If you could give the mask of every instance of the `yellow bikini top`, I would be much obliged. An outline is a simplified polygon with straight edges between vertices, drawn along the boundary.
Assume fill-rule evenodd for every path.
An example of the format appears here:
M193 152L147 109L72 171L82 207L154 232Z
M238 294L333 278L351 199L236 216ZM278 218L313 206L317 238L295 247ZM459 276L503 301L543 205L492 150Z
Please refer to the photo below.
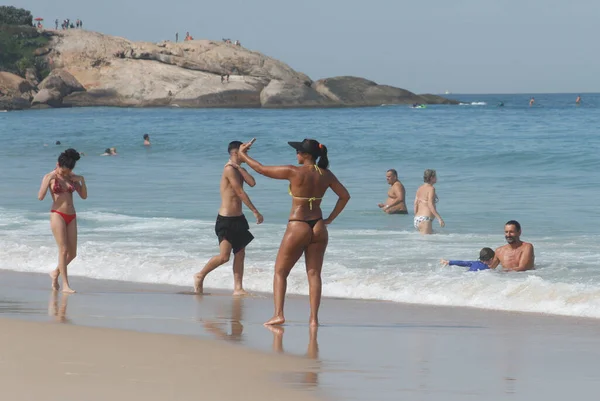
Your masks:
M288 190L289 195L293 198L297 199L306 200L309 202L309 209L312 210L313 208L313 202L317 200L322 200L323 198L312 197L308 198L304 197L298 197L293 195L291 191L291 185L290 183ZM313 166L317 172L321 175L323 175L323 174L320 168L315 164Z

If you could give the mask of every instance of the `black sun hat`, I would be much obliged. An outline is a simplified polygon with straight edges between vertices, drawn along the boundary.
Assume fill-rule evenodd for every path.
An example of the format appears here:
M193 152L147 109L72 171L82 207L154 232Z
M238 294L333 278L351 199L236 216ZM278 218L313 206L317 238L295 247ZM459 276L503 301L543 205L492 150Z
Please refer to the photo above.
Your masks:
M299 152L311 154L315 157L321 156L321 152L322 146L318 141L311 139L305 139L301 142L289 142L287 143Z

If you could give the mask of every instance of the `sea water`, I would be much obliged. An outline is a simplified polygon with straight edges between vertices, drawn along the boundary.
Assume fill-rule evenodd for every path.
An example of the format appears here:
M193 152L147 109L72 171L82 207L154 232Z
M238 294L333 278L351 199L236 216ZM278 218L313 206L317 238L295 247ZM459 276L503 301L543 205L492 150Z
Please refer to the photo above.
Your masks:
M50 196L41 202L36 199L42 176L54 168L59 153L69 146L85 153L75 170L86 177L90 198L75 200L79 233L78 257L69 268L71 275L152 283L165 283L192 286L192 277L219 248L213 225L220 203L219 182L230 141L258 138L250 153L264 164L294 164L297 157L286 141L316 138L328 147L332 170L351 193L352 200L330 227L330 241L323 270L324 296L329 296L573 315L600 318L600 214L596 209L600 195L600 95L585 94L581 106L575 106L575 95L536 95L536 106L528 107L529 95L458 95L461 106L429 106L425 109L394 106L354 109L280 110L238 109L148 109L82 108L1 113L0 123L0 268L28 272L48 272L56 266L57 250L49 225ZM271 291L275 256L286 225L291 202L286 183L254 174L258 185L246 190L266 221L257 227L250 212L246 211L255 239L247 249L245 287L252 291ZM481 247L498 247L504 243L503 224L514 218L524 227L522 239L535 245L536 270L519 273L492 271L469 273L460 267L440 267L439 258L475 260ZM421 236L413 229L412 204L425 169L437 169L438 210L447 224L442 230L435 221L436 236ZM385 216L376 205L386 199L385 172L395 168L406 189L410 216ZM232 289L231 262L210 274L205 284L209 287ZM306 295L308 291L303 259L291 273L288 291ZM326 218L335 203L336 196L329 192L322 204ZM118 157L99 156L108 147L117 147ZM149 133L153 146L143 147L142 134Z

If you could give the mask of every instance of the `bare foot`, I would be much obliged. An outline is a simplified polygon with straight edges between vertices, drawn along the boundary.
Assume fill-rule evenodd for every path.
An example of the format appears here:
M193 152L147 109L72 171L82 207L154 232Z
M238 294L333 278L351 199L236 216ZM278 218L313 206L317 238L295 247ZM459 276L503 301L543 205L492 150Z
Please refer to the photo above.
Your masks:
M234 290L233 295L234 296L243 296L250 295L244 289L240 289L238 290Z
M202 294L203 292L203 283L204 277L199 273L198 273L194 275L194 292L197 294Z
M58 284L59 272L56 270L53 271L49 273L49 274L52 280L52 289L56 291L60 289L59 282Z
M76 291L72 289L67 285L66 285L64 286L63 287L63 288L62 292L64 293L71 294L76 292Z
M285 323L285 318L282 316L275 316L268 321L263 324L267 326L270 325L281 325Z

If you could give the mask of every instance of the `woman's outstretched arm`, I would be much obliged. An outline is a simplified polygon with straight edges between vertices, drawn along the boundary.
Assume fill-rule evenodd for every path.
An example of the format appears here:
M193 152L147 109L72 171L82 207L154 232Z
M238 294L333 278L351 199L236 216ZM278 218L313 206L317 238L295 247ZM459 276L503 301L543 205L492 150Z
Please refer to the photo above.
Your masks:
M275 179L289 179L292 177L295 167L291 165L275 166L264 166L259 162L255 160L247 154L247 150L250 148L250 144L244 144L240 146L238 154L242 161L248 164L248 166L258 173L267 177Z

